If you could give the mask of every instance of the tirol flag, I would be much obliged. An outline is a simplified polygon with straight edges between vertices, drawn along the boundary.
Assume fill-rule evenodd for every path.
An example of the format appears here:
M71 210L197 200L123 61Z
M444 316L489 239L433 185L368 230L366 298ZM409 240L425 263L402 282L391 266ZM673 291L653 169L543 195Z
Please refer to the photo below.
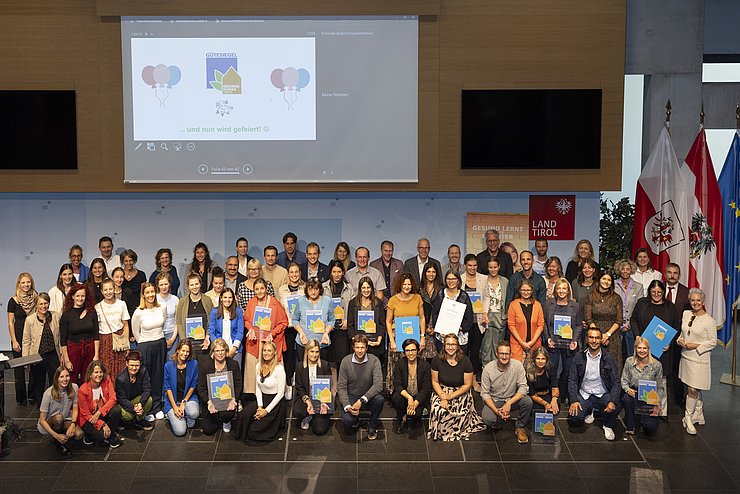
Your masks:
M687 190L681 175L667 125L663 129L646 162L637 183L635 207L635 217L633 235L633 253L640 248L647 248L653 268L662 272L666 264L670 262L676 263L684 274L688 269L688 225Z
M736 131L734 137L719 178L719 184L722 200L724 247L725 290L725 322L718 334L718 338L727 345L732 336L732 312L737 306L740 299L740 131Z
M688 287L699 287L705 293L705 308L715 320L719 329L725 322L724 276L723 272L724 256L722 213L722 199L707 144L705 131L702 126L684 162L681 172L689 193L693 192L693 197L689 196L688 220L689 270L683 278Z

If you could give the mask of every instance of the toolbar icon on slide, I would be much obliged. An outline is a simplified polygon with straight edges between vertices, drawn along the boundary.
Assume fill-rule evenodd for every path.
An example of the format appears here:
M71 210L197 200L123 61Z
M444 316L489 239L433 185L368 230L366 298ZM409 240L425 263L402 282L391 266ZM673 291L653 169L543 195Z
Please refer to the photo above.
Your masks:
M204 175L208 173L209 169L207 165L204 163L203 163L198 166L198 171L199 173Z

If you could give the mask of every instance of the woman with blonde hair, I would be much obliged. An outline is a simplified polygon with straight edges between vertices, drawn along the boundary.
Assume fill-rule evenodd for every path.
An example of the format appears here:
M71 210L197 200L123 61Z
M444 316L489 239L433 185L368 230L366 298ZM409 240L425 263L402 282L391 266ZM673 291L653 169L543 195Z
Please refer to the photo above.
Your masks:
M259 361L256 367L257 379L255 392L256 400L249 403L245 406L236 431L236 439L244 439L247 443L262 444L273 441L282 436L286 428L286 412L284 402L285 384L286 380L284 368L279 362L276 345L269 340L263 344Z
M47 293L41 292L37 298L35 312L25 319L22 343L22 357L38 353L43 361L30 365L29 395L40 406L46 385L47 376L50 386L54 384L54 373L60 365L59 322L60 314L49 311L50 299Z
M567 265L565 273L565 278L572 283L577 277L579 273L580 264L587 259L594 263L594 268L596 272L600 271L600 266L596 261L593 246L589 240L585 239L581 239L576 245L574 251L574 255Z
M555 297L546 299L544 310L545 328L544 339L552 366L556 372L561 369L558 375L560 389L566 390L571 363L581 337L582 329L581 310L578 302L573 299L571 285L565 278L560 278L555 284L554 291ZM570 335L566 334L556 334L555 316L557 316L562 327L566 322L570 327Z
M621 297L622 303L623 323L620 330L623 344L628 357L633 354L635 337L630 328L630 318L638 300L644 296L644 289L643 285L632 277L637 268L634 262L629 259L620 259L615 262L613 271L615 275L614 289L615 293Z
M241 307L243 311L245 310L249 301L256 296L254 289L254 283L259 279L263 280L266 288L267 294L274 297L276 293L271 282L264 280L262 273L262 263L256 259L251 259L247 264L247 279L237 286L237 300L239 307Z
M30 273L24 272L19 275L15 287L15 292L8 302L7 308L8 316L8 327L11 340L13 355L16 358L22 356L22 344L24 327L27 316L31 315L36 308L38 294L35 289L33 279ZM25 367L21 366L14 369L14 375L16 396L16 400L19 405L23 406L27 403L28 395L26 384L25 371ZM31 388L32 382L27 388Z
M320 346L318 341L311 339L306 345L302 364L297 367L295 378L296 399L293 406L293 414L300 422L301 429L306 430L311 429L316 436L325 435L330 426L333 411L327 404L323 403L317 408L316 400L312 400L311 392L313 381L318 378L330 378L331 370L328 362L320 358Z
M167 351L164 333L164 326L166 318L165 308L159 304L156 295L156 288L150 282L143 282L141 286L140 304L131 318L131 331L138 344L138 349L141 354L141 365L147 368L151 379L152 395L153 402L152 411L156 416L146 418L147 421L152 421L155 417L160 420L164 418L162 389L164 382L164 369Z
M564 278L563 266L560 258L556 256L551 256L545 263L545 273L544 277L546 284L546 298L555 298L554 288L555 290L555 285L560 278Z
M654 359L650 352L650 342L646 339L639 336L635 338L635 354L626 359L621 377L621 386L624 392L621 399L624 410L624 423L627 434L633 435L641 425L646 435L650 435L656 431L659 424L660 404L665 393L662 366L658 360ZM643 401L637 393L640 381L652 381L656 382L657 404L653 405L649 413L638 414L638 400Z
M224 433L229 433L232 429L232 421L236 415L237 409L237 399L242 388L240 366L229 356L231 348L227 341L220 337L213 340L211 347L211 359L199 368L199 374L197 386L197 391L201 409L201 415L203 419L202 430L205 435L215 435L220 425ZM231 391L231 400L227 406L226 410L218 411L210 398L208 374L231 372L233 387Z

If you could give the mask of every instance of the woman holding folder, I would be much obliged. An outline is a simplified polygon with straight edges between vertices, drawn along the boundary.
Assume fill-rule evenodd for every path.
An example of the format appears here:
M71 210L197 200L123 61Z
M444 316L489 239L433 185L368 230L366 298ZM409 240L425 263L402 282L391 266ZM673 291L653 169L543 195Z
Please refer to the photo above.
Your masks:
M364 334L368 339L368 352L378 357L384 368L386 364L385 351L386 311L381 300L377 298L372 280L368 277L362 277L358 284L356 296L349 301L347 318L348 336L351 340L356 334ZM359 316L360 310L368 314L372 313L372 319Z
M680 320L679 315L673 303L665 299L665 286L661 280L652 280L647 287L648 295L637 301L630 320L630 325L635 337L642 335L654 317L657 317L674 329L679 329ZM664 379L662 385L666 390L666 380L674 378L672 374L673 364L673 343L669 342L663 350L659 359L663 367ZM664 393L660 404L661 416L667 416L667 393Z
M401 348L397 348L395 320L402 317L418 317L421 337L421 349L425 347L426 322L424 312L424 304L421 296L417 293L416 284L410 273L403 273L397 278L394 290L396 294L389 299L386 310L386 319L385 323L388 339L388 357L386 382L389 392L393 391L392 383L394 382L393 375L395 365L402 357Z

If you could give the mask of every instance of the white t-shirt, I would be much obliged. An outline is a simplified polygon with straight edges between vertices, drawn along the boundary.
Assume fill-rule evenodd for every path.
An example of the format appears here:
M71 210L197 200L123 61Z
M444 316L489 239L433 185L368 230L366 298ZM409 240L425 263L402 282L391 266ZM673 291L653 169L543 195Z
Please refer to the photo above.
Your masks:
M111 334L122 329L124 320L130 320L130 316L126 304L122 301L116 299L113 304L109 304L104 300L100 302L95 306L98 317L99 325L99 334Z
M167 299L164 299L161 294L157 294L158 303L166 309L166 317L163 331L166 338L170 339L174 333L176 328L175 316L177 306L179 301L178 297L172 294L169 294Z

